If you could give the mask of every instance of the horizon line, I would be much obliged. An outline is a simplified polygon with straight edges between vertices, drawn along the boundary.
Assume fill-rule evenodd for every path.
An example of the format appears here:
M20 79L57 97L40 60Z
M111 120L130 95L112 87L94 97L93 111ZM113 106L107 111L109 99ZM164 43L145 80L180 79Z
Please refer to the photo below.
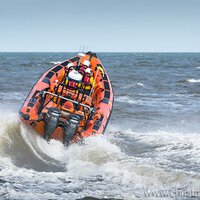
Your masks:
M92 51L90 52L99 53L200 53L200 51ZM88 52L70 51L0 51L0 53L86 53Z

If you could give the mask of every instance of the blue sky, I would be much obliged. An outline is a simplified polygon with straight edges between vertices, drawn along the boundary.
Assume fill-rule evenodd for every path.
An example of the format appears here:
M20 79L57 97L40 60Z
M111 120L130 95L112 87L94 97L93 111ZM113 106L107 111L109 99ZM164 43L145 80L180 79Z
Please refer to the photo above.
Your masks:
M79 51L81 45L85 45L91 50L99 52L166 52L200 52L200 0L0 0L0 51L20 51L24 52L29 51L63 52L70 51Z

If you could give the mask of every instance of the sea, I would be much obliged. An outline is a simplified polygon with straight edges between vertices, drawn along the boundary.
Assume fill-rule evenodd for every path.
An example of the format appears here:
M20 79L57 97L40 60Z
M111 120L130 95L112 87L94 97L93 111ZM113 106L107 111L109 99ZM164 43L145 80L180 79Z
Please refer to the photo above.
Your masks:
M53 200L68 200L82 199L86 200L111 199L200 199L200 53L97 53L106 70L111 81L114 93L114 104L111 117L104 135L93 136L85 140L83 144L74 144L66 148L61 142L54 140L46 142L31 129L20 122L18 112L32 87L41 75L47 70L62 61L77 55L76 53L9 53L1 52L0 57L0 200L32 200L36 199Z

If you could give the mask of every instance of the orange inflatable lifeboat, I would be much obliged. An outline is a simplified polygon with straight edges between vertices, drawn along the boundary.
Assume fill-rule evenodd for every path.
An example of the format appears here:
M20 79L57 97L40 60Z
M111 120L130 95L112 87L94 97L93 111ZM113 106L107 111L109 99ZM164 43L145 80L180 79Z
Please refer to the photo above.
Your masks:
M75 57L65 61L55 66L42 75L32 89L19 112L21 121L26 124L30 125L39 134L46 140L55 139L62 141L63 143L67 145L73 142L81 141L82 139L92 135L104 133L107 124L112 110L113 102L113 90L108 76L102 64L95 53L88 52L85 54L82 53Z

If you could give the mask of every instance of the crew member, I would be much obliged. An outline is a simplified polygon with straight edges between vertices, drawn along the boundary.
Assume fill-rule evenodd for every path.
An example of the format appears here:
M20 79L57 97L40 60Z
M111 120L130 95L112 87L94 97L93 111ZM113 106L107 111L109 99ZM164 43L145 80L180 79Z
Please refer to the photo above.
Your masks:
M94 80L93 73L91 68L87 68L85 71L85 74L83 78L83 85L85 86L83 86L86 91L86 92L84 93L89 94L92 87L94 87L95 82Z
M90 61L88 60L83 60L85 61L81 64L83 65L77 66L77 70L83 75L84 75L86 69L89 68L90 68Z

